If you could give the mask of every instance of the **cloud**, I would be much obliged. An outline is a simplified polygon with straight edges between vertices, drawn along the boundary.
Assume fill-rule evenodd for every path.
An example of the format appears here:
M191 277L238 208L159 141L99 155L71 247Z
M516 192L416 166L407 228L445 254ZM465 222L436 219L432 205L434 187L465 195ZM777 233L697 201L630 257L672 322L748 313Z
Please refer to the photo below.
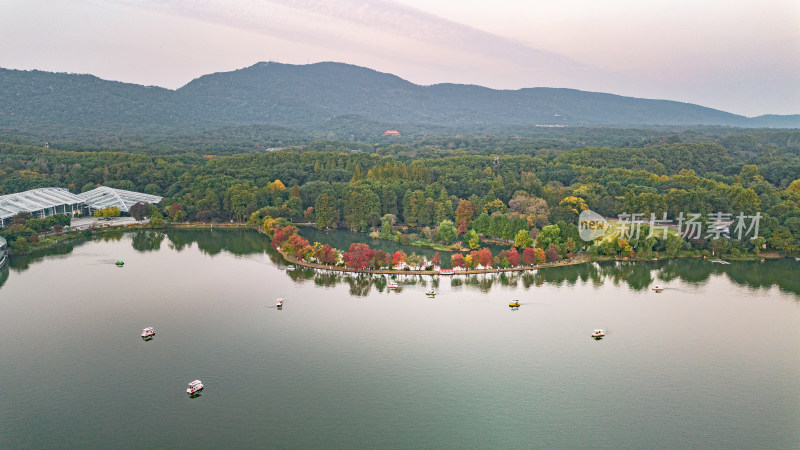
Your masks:
M534 48L513 40L445 19L393 1L383 0L360 1L352 0L305 0L216 1L198 0L120 0L116 2L163 13L192 18L265 35L341 51L345 50L384 58L388 55L412 65L428 64L481 72L481 65L499 64L501 69L526 72L533 82L552 84L571 80L576 72L587 72L587 68L566 57Z

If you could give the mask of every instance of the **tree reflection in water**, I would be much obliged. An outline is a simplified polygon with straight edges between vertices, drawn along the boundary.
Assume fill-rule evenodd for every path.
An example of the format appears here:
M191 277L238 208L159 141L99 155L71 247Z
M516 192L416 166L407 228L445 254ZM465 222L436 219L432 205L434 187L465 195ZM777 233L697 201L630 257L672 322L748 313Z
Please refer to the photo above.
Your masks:
M664 283L676 281L692 284L704 284L713 276L724 276L736 284L754 289L777 287L783 291L800 296L800 263L791 258L764 261L734 261L727 265L714 263L701 259L674 259L650 262L600 262L549 268L523 272L509 272L450 277L449 282L451 287L459 289L463 286L488 293L495 284L526 289L544 285L561 285L590 284L596 288L608 282L618 286L626 285L631 290L639 292L649 289L657 279ZM271 248L263 235L253 231L239 230L142 230L124 234L114 233L96 239L117 240L130 235L132 248L140 252L151 252L160 250L164 240L168 238L169 248L179 252L196 244L200 251L211 256L224 252L240 255L267 254L273 264L283 269L287 264L280 254ZM379 292L388 292L389 275L360 274L326 271L298 267L285 273L296 283L313 282L316 286L331 287L341 283L347 283L353 296L367 296L373 287ZM7 266L0 271L0 287L7 280L10 271L24 271L31 265L47 257L66 255L86 240L75 240L33 254L10 257ZM410 273L391 277L402 286L420 285L438 288L445 277L421 276Z

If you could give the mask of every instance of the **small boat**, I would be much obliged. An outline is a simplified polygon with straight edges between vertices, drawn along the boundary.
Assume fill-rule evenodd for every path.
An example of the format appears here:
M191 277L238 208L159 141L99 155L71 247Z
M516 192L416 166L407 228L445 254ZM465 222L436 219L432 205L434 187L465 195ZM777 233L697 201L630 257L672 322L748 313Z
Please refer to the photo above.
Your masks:
M664 289L664 287L660 285L654 285L652 288L652 290L658 293L663 291Z
M390 282L387 287L390 289L395 289L399 288L399 287L398 283L394 282Z
M434 296L438 293L432 288L426 291L426 295L429 296Z
M147 338L151 338L156 334L154 328L152 327L147 327L142 330L141 337L147 339Z
M276 307L278 308L282 308L283 304L283 300L282 298L278 298L276 302Z
M125 263L121 260L117 260L114 264L118 266L118 267L122 267L124 264Z
M597 330L594 330L591 336L593 338L597 340L598 340L602 339L605 335L605 334L604 330L600 329L595 329Z
M730 262L722 260L716 259L714 260L710 260L710 262L715 263L726 265L729 265L730 263Z
M440 275L454 275L454 270L452 269L440 269L439 272Z
M188 387L186 391L189 394L194 394L202 390L204 387L203 383L199 380L195 380L188 384Z
M514 300L510 302L508 306L513 308L517 308L520 306L520 302L518 300Z
M293 271L295 270L295 266L293 265L289 265L286 270L289 271Z

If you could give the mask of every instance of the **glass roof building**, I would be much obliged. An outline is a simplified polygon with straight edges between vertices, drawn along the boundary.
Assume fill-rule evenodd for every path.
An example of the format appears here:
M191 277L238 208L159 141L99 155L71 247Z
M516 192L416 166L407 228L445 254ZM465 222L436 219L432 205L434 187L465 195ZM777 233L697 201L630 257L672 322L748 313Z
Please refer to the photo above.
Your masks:
M21 212L31 212L36 219L61 213L73 216L86 212L91 213L95 210L103 208L116 206L123 212L128 212L130 207L137 202L148 203L157 203L161 201L162 197L131 191L101 187L79 194L74 194L63 188L42 188L0 196L0 227L6 227L15 215Z
M153 204L160 202L163 197L102 186L95 189L87 191L77 195L88 208L90 213L98 209L117 206L122 212L128 212L130 207L138 202Z
M84 201L64 188L55 188L51 187L35 189L18 193L0 196L0 227L6 226L12 217L21 212L31 212L36 218L40 218L61 213L71 215L81 212Z

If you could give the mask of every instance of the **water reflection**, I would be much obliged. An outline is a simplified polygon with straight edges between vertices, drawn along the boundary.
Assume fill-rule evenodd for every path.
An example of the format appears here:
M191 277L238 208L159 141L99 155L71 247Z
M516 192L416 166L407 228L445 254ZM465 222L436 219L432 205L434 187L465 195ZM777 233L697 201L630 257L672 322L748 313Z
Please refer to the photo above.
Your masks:
M800 264L789 258L762 262L753 261L733 262L727 266L702 260L691 260L679 259L655 262L613 262L591 263L562 267L555 267L523 272L510 272L452 276L448 279L451 287L464 286L488 292L495 286L530 288L545 285L564 285L589 284L595 287L608 283L618 286L626 286L633 291L648 291L658 279L662 282L679 281L695 284L705 283L713 276L725 276L736 284L755 289L776 287L785 292L800 295ZM299 268L286 274L297 283L312 282L319 286L329 287L341 283L349 284L351 295L366 296L374 289L385 293L388 280L397 281L400 287L415 285L437 288L447 278L438 276L407 274L398 275L360 274L303 268Z
M703 284L713 276L725 276L735 283L755 289L776 287L785 292L800 295L800 263L790 258L776 260L732 262L728 265L718 264L701 259L677 259L648 262L600 262L522 272L508 272L451 277L447 282L444 277L422 276L411 273L402 275L379 275L346 273L311 269L299 267L285 274L297 283L313 283L317 286L328 288L345 282L353 296L367 296L373 289L379 292L388 292L387 285L390 280L398 282L401 287L415 285L436 288L443 282L457 288L464 287L488 292L496 285L528 289L536 286L590 284L597 287L609 282L619 287L625 285L633 291L646 291L658 280L664 283L680 281L692 284ZM235 230L170 230L164 231L142 230L128 233L119 232L111 233L94 239L117 241L129 237L133 248L139 252L156 252L162 250L165 239L170 249L180 252L195 245L203 254L214 255L224 252L240 255L267 255L272 263L282 269L287 266L282 257L269 246L264 236L253 231ZM13 271L23 271L41 259L67 255L86 241L76 240L36 254L10 257L8 266L0 271L0 287L9 278L9 268Z

